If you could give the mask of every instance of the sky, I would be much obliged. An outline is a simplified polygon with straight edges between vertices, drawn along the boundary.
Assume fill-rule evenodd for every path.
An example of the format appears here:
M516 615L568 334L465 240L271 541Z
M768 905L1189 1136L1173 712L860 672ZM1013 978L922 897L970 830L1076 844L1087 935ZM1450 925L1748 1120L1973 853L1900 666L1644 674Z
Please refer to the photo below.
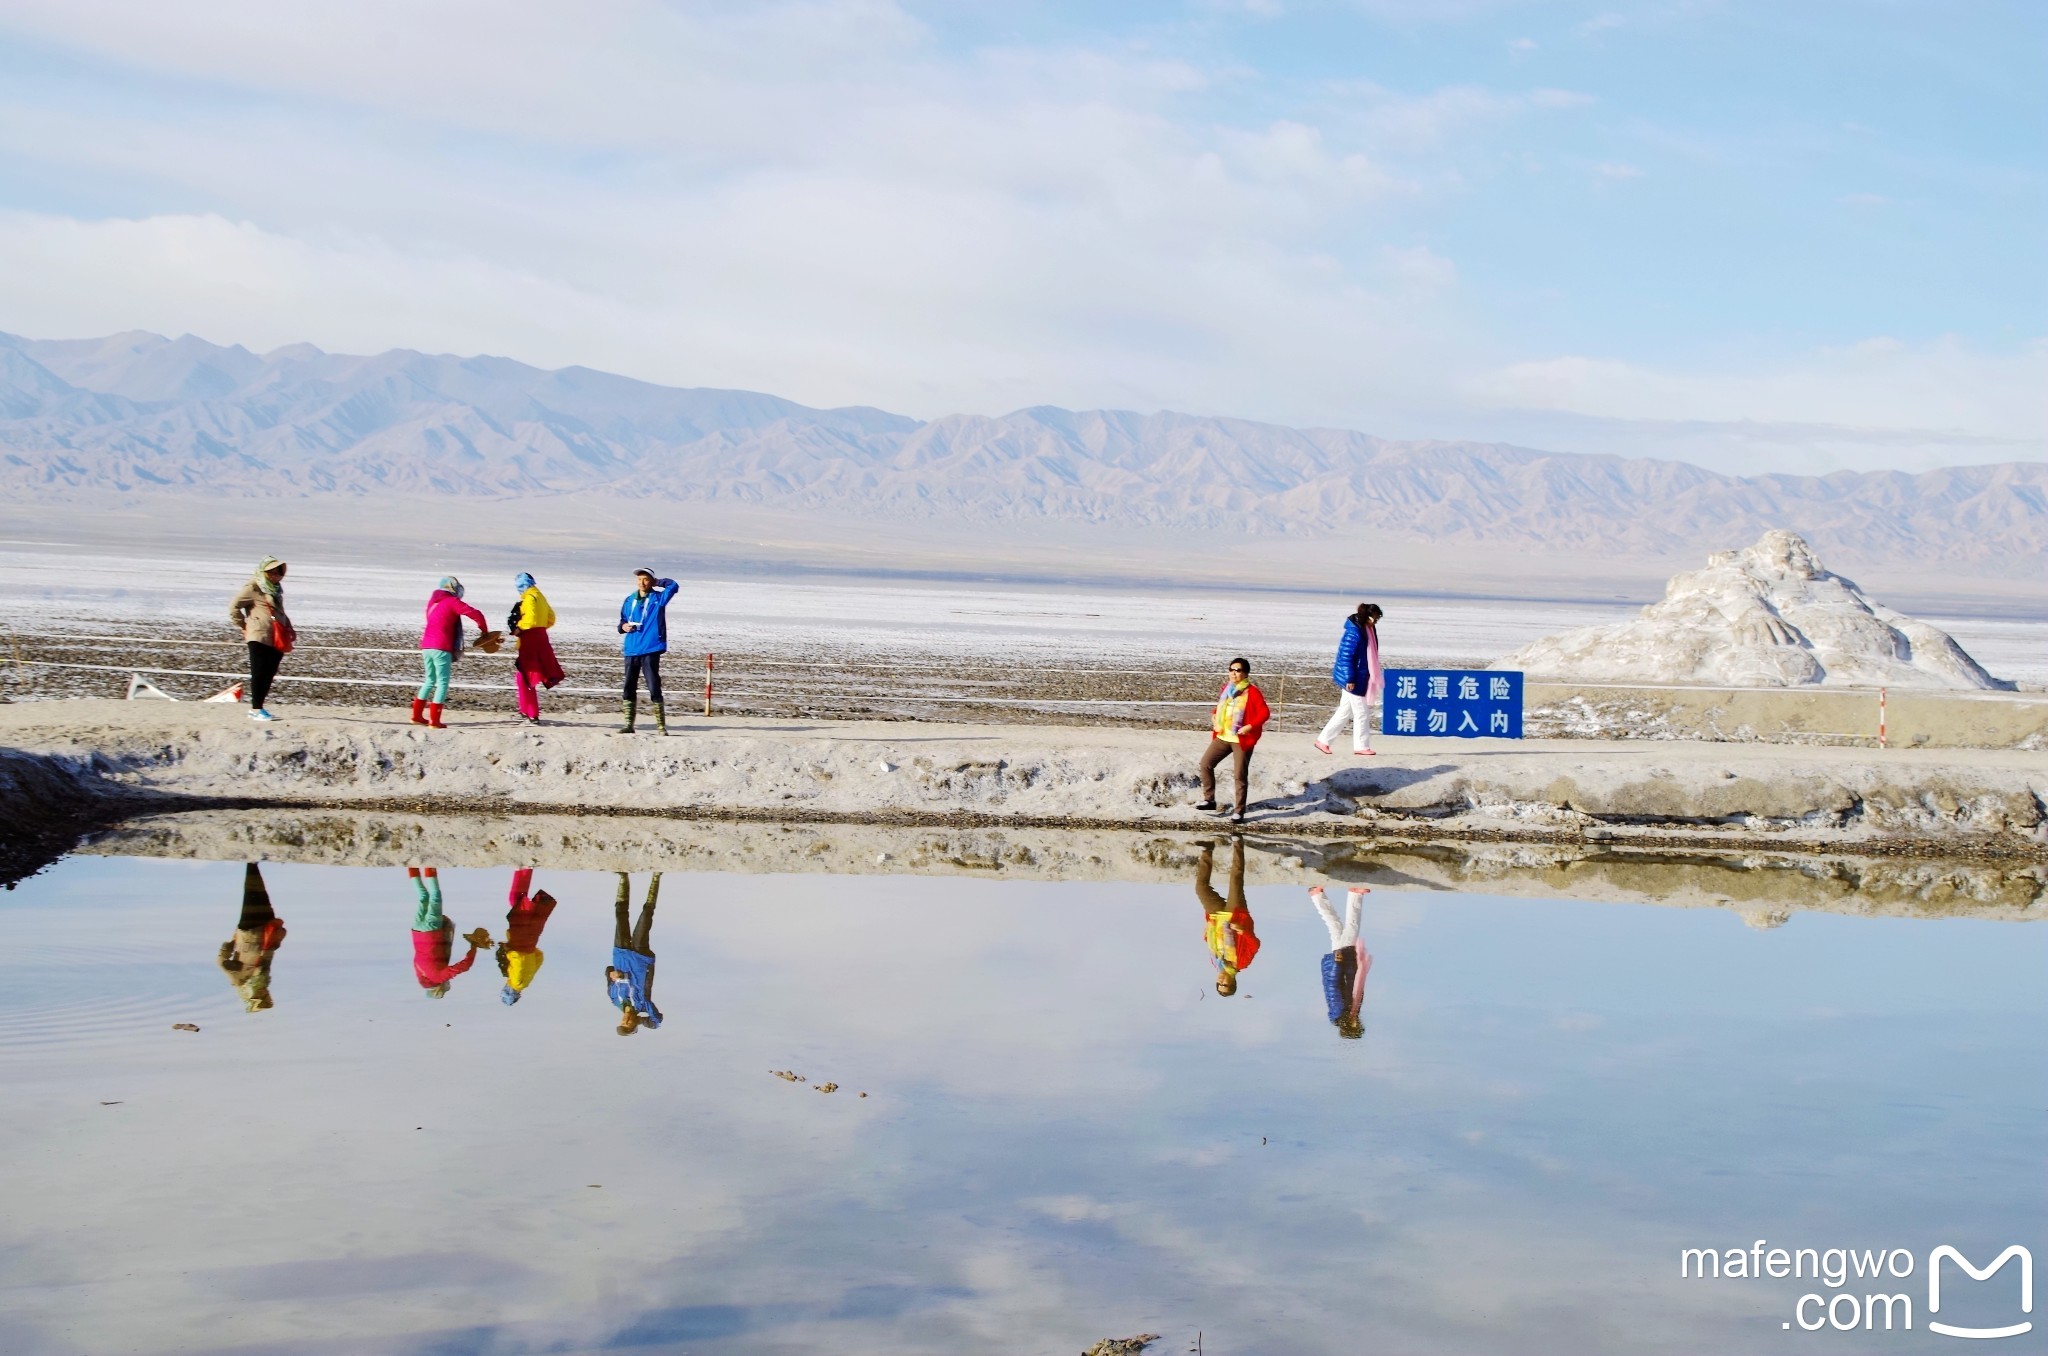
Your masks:
M2032 0L1218 0L1088 3L841 0L675 3L641 0L358 0L346 6L232 0L0 0L0 330L47 339L144 329L266 349L303 341L350 353L402 347L601 368L670 384L763 390L815 405L870 404L922 417L1038 405L1182 410L1413 437L1496 438L1551 449L1679 458L1737 472L2048 461L2048 6Z

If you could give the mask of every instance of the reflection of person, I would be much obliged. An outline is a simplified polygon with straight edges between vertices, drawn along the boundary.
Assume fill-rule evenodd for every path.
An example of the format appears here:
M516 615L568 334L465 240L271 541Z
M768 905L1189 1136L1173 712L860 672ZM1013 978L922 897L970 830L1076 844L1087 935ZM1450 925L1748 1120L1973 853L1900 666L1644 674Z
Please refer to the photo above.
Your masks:
M1205 914L1205 935L1217 976L1214 987L1221 997L1236 993L1238 972L1248 968L1260 947L1253 920L1247 908L1244 890L1245 859L1242 841L1233 841L1227 903L1212 886L1213 844L1204 842L1198 862L1195 889Z
M450 963L455 935L453 922L444 917L440 883L436 868L408 867L407 872L415 888L417 907L412 927L415 974L428 997L438 999L445 996L452 978L470 969L480 946L490 946L489 934L482 928L475 929L464 938L469 944L467 954L458 962Z
M1377 604L1361 602L1346 620L1332 668L1332 681L1339 689L1337 708L1313 744L1323 754L1332 754L1331 743L1348 720L1352 725L1354 755L1373 755L1368 703L1381 697L1383 684L1377 624L1383 613Z
M655 955L651 948L651 931L661 877L660 872L654 872L636 925L629 926L630 876L620 871L615 904L615 932L612 964L605 969L609 999L622 1013L617 1033L628 1036L642 1026L658 1029L663 1019L650 993L654 979Z
M541 967L545 956L539 949L541 933L557 901L544 890L529 893L533 869L515 869L511 883L504 941L497 949L496 960L505 980L501 996L506 1005L517 1003Z
M241 909L233 938L220 946L218 963L242 998L246 1009L252 1012L273 1007L269 984L273 959L287 932L275 915L258 864L246 864Z
M666 610L680 588L673 579L657 578L648 568L635 571L635 592L626 596L621 605L617 629L621 637L624 662L622 734L635 731L638 687L644 676L655 715L658 733L667 735L659 666L667 647Z
M287 572L286 563L267 555L229 606L231 622L242 634L247 645L250 673L248 696L251 719L266 722L275 719L267 710L268 695L283 658L293 645L296 635L285 610L281 587Z
M556 624L556 614L530 573L520 572L514 580L520 597L508 619L508 628L517 638L517 653L514 666L515 686L519 713L522 719L538 725L540 715L539 688L556 686L565 676L551 644L549 629Z
M1363 887L1351 887L1347 892L1346 910L1341 920L1332 908L1321 885L1309 889L1311 900L1327 927L1332 950L1322 958L1323 981L1329 1019L1344 1039L1360 1039L1364 1029L1361 1015L1362 997L1373 958L1359 938L1363 898L1369 891Z
M1250 663L1241 657L1232 660L1212 716L1212 740L1198 764L1203 798L1197 809L1216 810L1215 770L1224 757L1232 758L1236 784L1236 798L1232 821L1241 824L1246 816L1250 758L1271 712L1260 690L1249 681Z

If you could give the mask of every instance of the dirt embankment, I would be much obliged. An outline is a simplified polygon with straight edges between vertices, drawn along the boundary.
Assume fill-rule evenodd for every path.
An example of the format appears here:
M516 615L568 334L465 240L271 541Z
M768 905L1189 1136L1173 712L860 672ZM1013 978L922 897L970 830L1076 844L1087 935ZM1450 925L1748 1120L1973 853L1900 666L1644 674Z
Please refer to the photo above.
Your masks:
M48 758L0 746L0 881L12 882L39 869L70 849L83 833L159 802L157 798L108 782L92 759Z
M647 814L699 819L1191 829L1218 823L1194 807L1202 732L851 722L675 719L671 737L614 734L610 723L581 717L537 728L506 718L469 718L445 731L414 727L389 710L302 709L276 725L254 725L235 707L141 702L71 702L0 706L0 746L28 756L69 803L167 809L219 805L374 808L390 811ZM1256 751L1250 828L1313 838L1395 833L1426 838L2048 857L2048 759L2017 752L1884 751L1674 743L1386 741L1378 758L1323 757L1301 735L1273 734Z

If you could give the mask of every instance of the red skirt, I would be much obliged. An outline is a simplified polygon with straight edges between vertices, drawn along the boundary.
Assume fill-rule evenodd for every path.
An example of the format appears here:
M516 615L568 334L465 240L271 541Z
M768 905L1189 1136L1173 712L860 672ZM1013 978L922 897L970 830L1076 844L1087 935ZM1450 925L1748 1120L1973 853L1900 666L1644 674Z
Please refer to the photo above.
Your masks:
M553 649L546 628L522 630L518 636L518 648L515 667L541 686L551 688L563 680L565 676Z

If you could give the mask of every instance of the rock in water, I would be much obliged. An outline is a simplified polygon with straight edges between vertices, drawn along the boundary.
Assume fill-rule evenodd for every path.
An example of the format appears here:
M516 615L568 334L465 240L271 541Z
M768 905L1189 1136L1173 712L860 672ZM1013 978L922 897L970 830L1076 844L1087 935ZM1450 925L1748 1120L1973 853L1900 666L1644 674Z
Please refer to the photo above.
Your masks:
M1148 1346L1159 1339L1159 1335L1146 1333L1126 1338L1104 1338L1081 1354L1081 1356L1137 1356Z
M1943 631L1869 600L1854 582L1825 570L1804 541L1791 531L1773 530L1748 549L1714 553L1703 570L1679 574L1668 583L1666 596L1629 622L1578 629L1539 640L1495 662L1494 668L1522 670L1534 680L1773 687L1816 684L1964 689L2005 689Z

